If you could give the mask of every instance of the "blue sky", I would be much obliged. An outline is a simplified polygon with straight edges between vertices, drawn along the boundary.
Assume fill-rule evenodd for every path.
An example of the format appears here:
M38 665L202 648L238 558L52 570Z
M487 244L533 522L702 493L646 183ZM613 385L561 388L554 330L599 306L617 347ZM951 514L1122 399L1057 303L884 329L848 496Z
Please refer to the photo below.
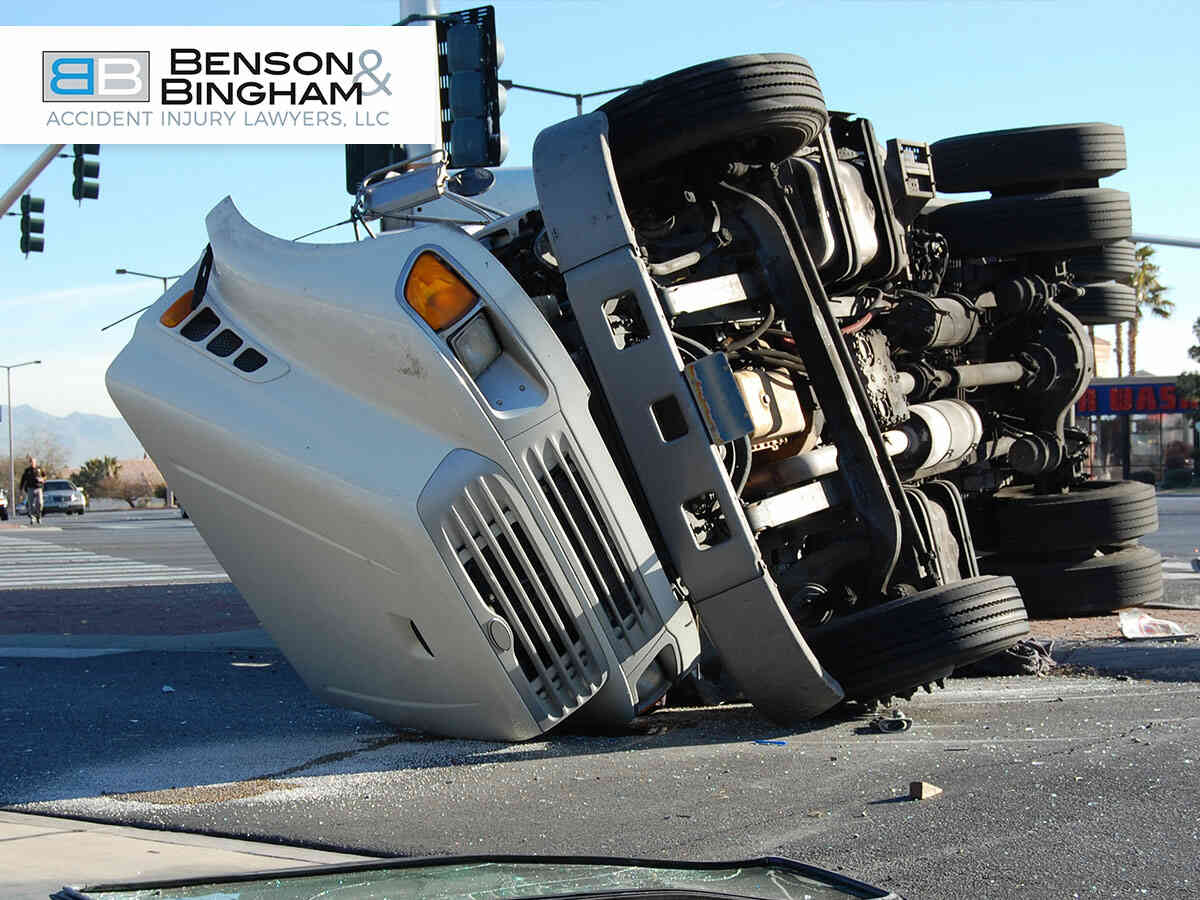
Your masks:
M1152 234L1199 236L1197 151L1200 128L1193 114L1200 85L1194 58L1200 4L1163 2L1148 8L1124 3L978 2L772 2L544 0L495 0L498 30L508 49L502 76L533 85L583 92L632 83L712 58L748 52L787 51L806 56L813 65L830 107L871 117L879 136L928 140L981 130L1075 121L1107 121L1125 126L1131 167L1105 184L1132 194L1135 230ZM14 400L60 415L75 410L115 415L103 385L103 371L131 334L133 320L101 334L100 327L158 297L160 283L113 273L117 266L173 276L191 266L206 243L203 216L228 193L254 224L290 238L346 217L342 147L172 147L107 145L102 148L101 199L78 206L70 197L70 160L58 160L39 178L33 193L47 198L46 253L21 258L15 217L0 224L0 364L41 357L45 364L14 372ZM397 17L395 0L209 2L193 5L134 2L102 4L52 1L8 6L0 20L5 25L149 25L388 24ZM1163 247L1156 254L1178 309L1171 321L1143 321L1138 367L1169 375L1187 367L1192 323L1200 314L1200 251ZM540 128L573 114L573 102L513 91L502 123L512 145L508 165L528 165L533 140ZM6 187L32 160L36 146L1 146L0 179ZM327 241L352 239L345 227L326 234ZM443 11L474 6L442 0Z

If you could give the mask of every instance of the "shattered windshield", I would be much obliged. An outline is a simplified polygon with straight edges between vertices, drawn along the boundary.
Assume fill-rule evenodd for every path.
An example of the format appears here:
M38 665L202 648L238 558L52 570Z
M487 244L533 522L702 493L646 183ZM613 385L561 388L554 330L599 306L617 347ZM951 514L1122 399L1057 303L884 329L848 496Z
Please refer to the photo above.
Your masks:
M558 863L473 862L468 864L347 872L236 883L215 882L184 887L91 893L87 896L109 900L300 900L382 900L411 897L426 900L469 898L475 900L515 900L538 897L599 896L645 890L696 891L711 896L728 896L774 900L824 900L847 897L886 897L884 893L872 889L829 884L780 865L762 865L704 869L675 868L617 864L607 865Z

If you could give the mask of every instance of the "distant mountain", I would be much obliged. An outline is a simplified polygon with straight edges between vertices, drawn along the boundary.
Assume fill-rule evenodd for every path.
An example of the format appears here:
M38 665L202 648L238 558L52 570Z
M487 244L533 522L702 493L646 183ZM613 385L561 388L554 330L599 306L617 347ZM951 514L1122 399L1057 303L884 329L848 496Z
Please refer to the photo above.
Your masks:
M20 454L27 441L36 441L41 436L51 436L62 445L69 465L75 467L90 458L111 456L121 459L143 457L144 450L132 431L122 418L75 412L63 417L55 416L26 405L14 407L15 416L13 423L14 449ZM5 419L0 434L5 445L0 454L7 458L7 435L8 409L4 408Z

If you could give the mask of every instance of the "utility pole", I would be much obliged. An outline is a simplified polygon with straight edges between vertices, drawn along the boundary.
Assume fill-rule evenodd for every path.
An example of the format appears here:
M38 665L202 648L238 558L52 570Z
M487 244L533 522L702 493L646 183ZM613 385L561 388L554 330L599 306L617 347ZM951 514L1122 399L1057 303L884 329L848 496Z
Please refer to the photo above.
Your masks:
M439 0L398 0L398 21L402 22L412 16L436 16L440 13ZM407 144L407 160L417 158L430 154L440 145L440 140L438 144ZM384 217L379 223L381 232L403 230L408 227L403 221ZM433 27L435 22L418 20L405 27Z
M11 365L0 365L6 371L9 452L9 480L10 514L15 516L17 502L15 488L14 452L13 441L13 416L11 394L11 369L30 365L41 364L39 359Z

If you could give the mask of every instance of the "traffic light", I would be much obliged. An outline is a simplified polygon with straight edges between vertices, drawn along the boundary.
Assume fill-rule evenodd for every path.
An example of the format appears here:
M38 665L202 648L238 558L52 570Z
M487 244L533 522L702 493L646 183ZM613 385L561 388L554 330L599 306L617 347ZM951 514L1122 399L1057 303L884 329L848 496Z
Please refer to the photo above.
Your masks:
M448 153L448 167L453 168L498 166L507 154L507 141L501 133L499 120L506 104L505 91L498 78L498 69L503 61L503 47L496 37L493 6L487 6L440 15L436 21L438 43L440 96L442 113L442 139Z
M345 145L346 191L355 196L364 179L369 174L382 168L407 159L407 146L403 145L377 144L379 145Z
M31 213L44 213L45 203L44 198L37 198L26 194L21 197L21 234L19 246L22 253L27 255L32 252L44 252L44 238L40 236L44 233L44 219L32 216Z
M78 201L85 199L97 199L99 195L99 185L97 181L88 180L98 178L100 170L100 165L98 161L86 157L99 155L101 145L88 145L74 144L73 148L74 152L74 176L72 192L74 198Z

